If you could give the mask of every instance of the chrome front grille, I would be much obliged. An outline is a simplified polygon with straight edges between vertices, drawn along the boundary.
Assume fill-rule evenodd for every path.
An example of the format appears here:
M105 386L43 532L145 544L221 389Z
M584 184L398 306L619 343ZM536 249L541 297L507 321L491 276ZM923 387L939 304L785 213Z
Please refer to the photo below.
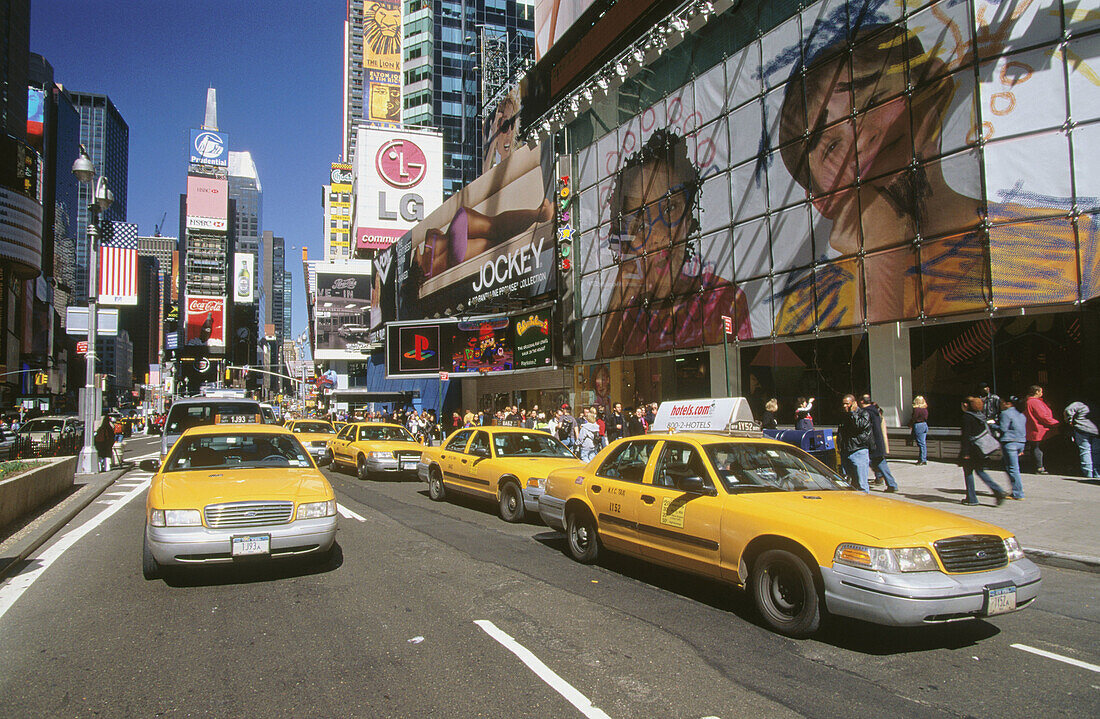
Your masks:
M204 521L209 528L241 528L288 523L293 515L294 506L293 502L240 502L205 506L204 511Z
M945 539L934 542L934 546L946 571L959 573L984 571L1005 566L1007 562L1007 553L1002 538L992 535L969 535Z
M421 452L413 451L395 451L394 453L395 459L399 460L406 459L410 459L419 460L422 454Z

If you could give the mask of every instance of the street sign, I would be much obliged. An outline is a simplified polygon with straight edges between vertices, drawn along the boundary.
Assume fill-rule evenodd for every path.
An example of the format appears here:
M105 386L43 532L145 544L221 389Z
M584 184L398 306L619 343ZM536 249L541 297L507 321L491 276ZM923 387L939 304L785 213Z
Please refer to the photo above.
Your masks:
M77 342L76 349L77 353L82 354L86 354L88 350L88 342L85 340Z
M66 333L70 335L87 335L88 329L88 307L68 307L66 313ZM119 313L117 309L97 308L97 336L117 336Z
M440 380L445 382L449 380L449 373L444 371L440 373Z
M722 316L722 320L724 328L724 334L729 335L733 333L733 325L732 318L728 316Z

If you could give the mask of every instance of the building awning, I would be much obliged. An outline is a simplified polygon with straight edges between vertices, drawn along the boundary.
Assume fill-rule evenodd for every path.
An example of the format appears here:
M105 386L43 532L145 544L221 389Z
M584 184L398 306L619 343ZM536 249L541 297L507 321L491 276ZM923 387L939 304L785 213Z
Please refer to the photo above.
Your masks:
M408 402L420 395L419 390L394 391L376 391L358 388L349 388L347 389L334 389L330 397L337 401L374 402Z

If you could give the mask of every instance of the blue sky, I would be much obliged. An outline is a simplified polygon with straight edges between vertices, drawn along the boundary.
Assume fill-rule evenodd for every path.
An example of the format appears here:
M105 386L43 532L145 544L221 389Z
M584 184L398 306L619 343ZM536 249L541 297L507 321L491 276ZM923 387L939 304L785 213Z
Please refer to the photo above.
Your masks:
M186 188L188 129L202 125L207 87L217 88L219 128L228 134L232 151L251 151L264 189L262 227L286 238L288 267L293 273L293 329L296 334L305 328L306 315L299 247L306 245L313 260L322 253L321 185L328 181L330 163L337 161L341 148L343 22L347 4L340 0L265 0L261 2L192 0L32 0L30 48L53 65L56 82L72 90L107 93L130 128L127 220L137 223L142 234L151 234L165 212L163 235L178 235L179 196Z

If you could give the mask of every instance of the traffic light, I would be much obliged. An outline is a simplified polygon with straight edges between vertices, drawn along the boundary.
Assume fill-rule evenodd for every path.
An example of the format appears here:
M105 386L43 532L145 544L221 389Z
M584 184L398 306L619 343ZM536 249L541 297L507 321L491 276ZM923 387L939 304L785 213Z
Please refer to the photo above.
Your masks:
M225 370L225 381L227 382L231 381L231 372L230 368L227 367Z

